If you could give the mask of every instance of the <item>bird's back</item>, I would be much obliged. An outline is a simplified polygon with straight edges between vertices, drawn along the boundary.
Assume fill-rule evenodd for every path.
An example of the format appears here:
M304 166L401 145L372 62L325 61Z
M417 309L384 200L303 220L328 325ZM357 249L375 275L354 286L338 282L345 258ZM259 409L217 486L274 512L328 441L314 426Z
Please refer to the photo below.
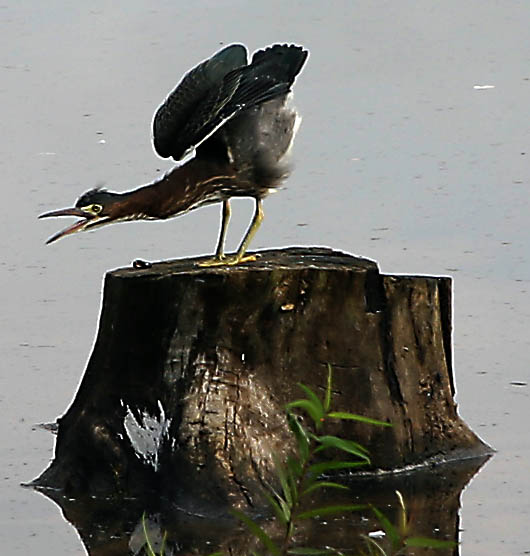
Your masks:
M226 150L230 165L238 175L232 186L231 195L248 195L252 192L254 197L263 197L282 182L288 175L290 170L289 153L300 119L296 111L290 104L286 95L266 102L243 112L225 125L219 133L220 141ZM203 157L203 152L200 148L196 156ZM205 150L211 146L206 144Z

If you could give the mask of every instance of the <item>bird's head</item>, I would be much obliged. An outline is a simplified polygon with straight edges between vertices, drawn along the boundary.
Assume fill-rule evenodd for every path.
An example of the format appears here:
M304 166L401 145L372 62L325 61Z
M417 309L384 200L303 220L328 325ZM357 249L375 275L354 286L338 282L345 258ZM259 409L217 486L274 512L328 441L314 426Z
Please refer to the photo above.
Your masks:
M99 189L93 189L83 194L77 201L74 207L56 210L40 215L39 218L43 218L65 216L74 216L81 217L82 219L60 231L48 239L46 243L49 244L67 235L86 230L114 222L123 218L123 211L119 210L122 205L122 195L118 193L114 193Z

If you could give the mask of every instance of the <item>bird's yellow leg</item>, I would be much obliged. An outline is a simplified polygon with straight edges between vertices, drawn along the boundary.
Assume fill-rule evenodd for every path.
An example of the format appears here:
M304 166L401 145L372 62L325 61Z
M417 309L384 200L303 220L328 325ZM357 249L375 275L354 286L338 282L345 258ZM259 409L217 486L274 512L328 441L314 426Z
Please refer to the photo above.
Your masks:
M227 264L236 264L240 262L248 262L257 260L255 255L244 256L246 251L262 222L264 217L263 207L261 199L255 198L255 211L250 226L239 247L237 252L234 256L234 262Z
M256 199L255 211L251 223L237 251L234 255L224 255L221 250L221 258L219 255L219 244L214 258L200 263L200 266L211 266L234 265L243 262L249 262L257 260L255 255L244 256L249 245L261 224L264 216L262 203L262 199ZM226 235L226 230L221 229L220 241L222 238L224 244L224 235ZM225 218L225 211L223 211L223 225Z

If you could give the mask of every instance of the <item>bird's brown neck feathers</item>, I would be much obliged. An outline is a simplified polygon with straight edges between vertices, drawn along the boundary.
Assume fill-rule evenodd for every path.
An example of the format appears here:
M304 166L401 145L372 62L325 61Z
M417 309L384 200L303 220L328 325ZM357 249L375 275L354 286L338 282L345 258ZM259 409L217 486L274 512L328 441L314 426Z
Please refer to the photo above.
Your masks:
M140 218L151 218L164 219L184 213L199 206L222 200L222 191L224 186L229 187L237 181L237 174L230 165L195 158L184 165L173 169L158 180L152 183L123 194L123 200L117 204L116 211L117 218L126 218L134 215Z

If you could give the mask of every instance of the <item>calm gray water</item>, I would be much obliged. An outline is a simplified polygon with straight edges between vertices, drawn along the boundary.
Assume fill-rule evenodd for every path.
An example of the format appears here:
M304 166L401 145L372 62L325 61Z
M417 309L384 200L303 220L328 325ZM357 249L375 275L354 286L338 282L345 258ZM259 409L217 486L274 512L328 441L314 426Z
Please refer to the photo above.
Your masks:
M2 107L0 158L3 180L0 276L2 281L0 405L2 424L0 523L2 553L10 554L71 555L85 553L75 532L49 500L18 485L38 475L53 456L53 437L33 425L53 420L68 407L85 366L97 326L102 278L106 270L129 264L135 258L158 260L213 252L220 210L213 206L169 222L125 224L69 238L47 247L43 242L63 223L35 220L39 212L70 205L81 192L100 184L119 191L148 181L171 166L155 156L150 145L150 123L155 108L187 69L225 44L239 40L254 49L275 41L297 42L311 49L311 58L296 86L296 103L304 118L295 147L297 166L285 189L265 202L266 219L252 246L256 248L292 245L326 245L377 260L385 273L452 274L455 286L455 366L460 412L469 424L499 452L463 493L461 553L467 556L519 555L530 552L529 386L510 383L529 383L530 275L529 193L530 3L526 1L393 1L267 2L261 5L240 1L74 3L6 0L0 7L0 103ZM237 202L229 243L234 247L251 213L251 202Z

